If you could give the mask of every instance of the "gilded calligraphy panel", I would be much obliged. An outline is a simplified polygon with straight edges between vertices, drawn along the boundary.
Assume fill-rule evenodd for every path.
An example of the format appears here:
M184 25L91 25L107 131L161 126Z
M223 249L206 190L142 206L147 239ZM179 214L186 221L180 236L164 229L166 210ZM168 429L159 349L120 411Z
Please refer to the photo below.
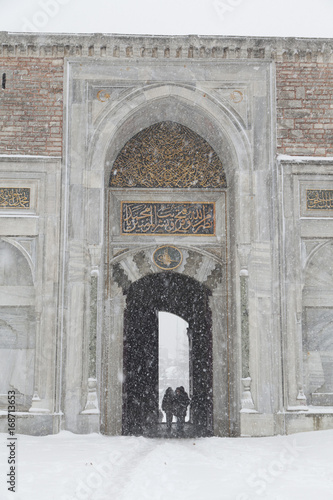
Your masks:
M333 190L327 189L306 189L306 206L307 210L333 210Z
M215 203L175 202L128 202L123 201L121 204L121 232L123 235L128 234L138 234L142 235L146 234L173 235L198 235L215 236Z
M19 209L26 208L30 208L30 188L2 187L0 189L0 208Z

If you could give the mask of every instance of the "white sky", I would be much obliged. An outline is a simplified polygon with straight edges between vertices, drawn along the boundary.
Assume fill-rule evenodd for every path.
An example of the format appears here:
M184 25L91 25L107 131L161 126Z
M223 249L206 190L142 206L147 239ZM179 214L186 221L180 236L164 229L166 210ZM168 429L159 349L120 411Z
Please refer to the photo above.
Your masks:
M0 0L1 13L0 20L0 31L9 31L20 32L24 31L82 33L158 34L163 35L187 34L218 35L315 37L332 38L333 0L163 0L70 0Z
M186 331L188 323L181 318L173 314L164 312L159 312L159 344L161 349L168 349L170 358L175 358L179 350L188 350L188 339Z

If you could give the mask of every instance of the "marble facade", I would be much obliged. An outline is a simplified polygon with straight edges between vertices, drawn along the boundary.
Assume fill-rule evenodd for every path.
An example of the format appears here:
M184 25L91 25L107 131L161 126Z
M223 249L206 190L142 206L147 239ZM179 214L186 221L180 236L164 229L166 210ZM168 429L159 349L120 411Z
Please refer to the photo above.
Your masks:
M18 430L23 433L48 434L64 429L78 433L101 432L114 436L122 433L124 312L128 287L142 278L161 271L154 260L156 250L166 244L178 248L183 259L176 271L209 288L212 319L213 434L217 436L262 436L333 427L333 296L332 292L333 218L333 158L276 155L276 79L274 62L271 58L251 60L233 59L138 58L69 56L65 57L63 157L0 155L0 189L29 189L29 203L0 205L0 301L1 431L5 432L6 392L14 387L17 394ZM222 162L227 185L214 188L109 185L117 156L135 135L153 125L171 122L182 125L206 141ZM121 222L122 204L183 203L214 204L216 213L214 234L161 234L157 232L125 234ZM15 191L2 195L8 199L22 192ZM132 37L134 47L139 43Z

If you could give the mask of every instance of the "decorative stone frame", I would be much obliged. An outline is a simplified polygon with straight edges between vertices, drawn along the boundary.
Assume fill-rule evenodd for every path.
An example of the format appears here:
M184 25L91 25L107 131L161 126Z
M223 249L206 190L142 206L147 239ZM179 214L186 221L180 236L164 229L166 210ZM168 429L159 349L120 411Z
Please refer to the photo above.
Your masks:
M59 246L60 232L60 199L58 195L61 190L61 158L49 157L0 155L0 187L28 187L30 191L30 203L28 208L0 209L0 237L9 244L14 246L26 260L31 272L32 286L2 287L0 300L1 306L21 308L29 311L30 325L26 325L26 329L30 331L29 348L33 349L33 393L29 398L29 406L20 412L17 405L16 429L18 433L41 435L59 432L60 428L61 372L61 336L58 297L60 250ZM1 432L7 432L7 413L3 412L0 419ZM18 393L17 403L21 397Z
M216 404L215 421L224 420L214 429L217 435L236 435L240 433L241 349L240 267L237 250L242 245L249 245L254 252L254 256L269 269L269 278L264 282L265 308L259 318L249 303L249 363L255 408L269 416L264 416L264 433L272 433L273 414L278 408L273 408L269 402L279 398L264 394L265 381L258 378L258 364L264 363L270 379L279 380L277 367L266 363L267 354L279 346L277 322L273 317L277 288L272 289L270 277L275 280L277 269L270 264L276 259L277 249L270 241L276 241L274 220L275 206L270 206L275 188L273 155L274 145L274 112L271 104L274 97L272 63L259 61L208 61L156 60L124 61L120 59L110 61L97 58L82 59L68 59L66 68L65 111L66 120L65 147L65 168L63 177L65 273L64 290L65 303L64 320L67 341L64 388L64 410L67 429L83 432L99 430L98 413L82 413L87 401L88 358L85 349L89 342L89 306L90 296L89 261L86 249L92 245L101 249L103 258L96 266L98 273L97 312L96 330L97 338L97 384L100 400L103 401L108 382L105 360L116 360L120 368L121 348L119 341L109 359L104 357L110 346L105 340L112 328L121 331L121 313L116 317L110 331L110 308L105 295L105 265L109 243L106 237L108 203L106 193L113 161L126 142L140 130L160 121L171 120L187 126L207 141L222 160L226 172L228 189L227 212L228 234L227 249L229 266L227 279L229 348L228 406ZM109 434L119 434L119 400L116 395L107 413L101 414L101 428ZM257 266L246 262L249 274L249 288L256 298L261 292L256 283ZM266 323L272 324L273 343L264 342L258 347L258 330ZM245 432L249 432L247 413L242 416ZM77 345L82 346L83 357L77 360ZM233 98L236 89L243 98L240 103ZM105 91L103 102L97 98L101 90ZM117 296L120 308L124 307L122 296ZM182 244L191 244L185 237Z
M311 406L306 398L303 355L303 335L307 328L305 311L307 307L333 307L333 302L330 291L325 286L307 287L306 275L313 257L323 246L333 240L333 210L312 210L307 207L307 190L333 189L333 158L296 158L280 156L279 163L281 218L280 222L281 254L281 281L284 306L281 313L282 325L283 370L284 380L285 432L288 433L329 428L333 426L333 406ZM321 262L322 266L331 266L330 262Z

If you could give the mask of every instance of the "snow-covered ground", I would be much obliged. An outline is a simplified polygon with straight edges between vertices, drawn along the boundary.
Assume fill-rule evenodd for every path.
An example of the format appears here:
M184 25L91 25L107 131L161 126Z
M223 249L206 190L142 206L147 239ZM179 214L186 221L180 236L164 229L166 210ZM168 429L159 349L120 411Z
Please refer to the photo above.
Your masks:
M1 434L0 461L0 499L31 500L217 500L328 500L333 499L333 430L264 438L211 438L168 440L137 437L108 437L96 434L86 435L77 435L67 432L45 437L17 436L16 450L17 456L17 493L8 492L5 482L8 471L8 435Z

